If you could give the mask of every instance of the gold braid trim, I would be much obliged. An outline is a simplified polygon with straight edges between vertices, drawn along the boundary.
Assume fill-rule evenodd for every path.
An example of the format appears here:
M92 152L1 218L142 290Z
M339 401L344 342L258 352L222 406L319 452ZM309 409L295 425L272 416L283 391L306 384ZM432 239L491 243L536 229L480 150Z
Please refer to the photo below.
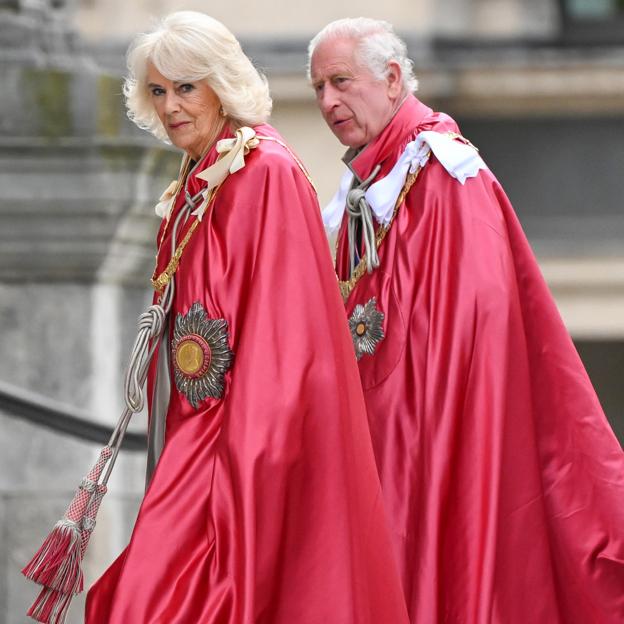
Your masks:
M157 277L153 276L151 282L155 290L161 295L171 280L177 269L185 248L200 223L199 219L196 218L185 235L182 240L176 248L167 266ZM213 200L219 187L217 186L210 191L210 196L207 203L210 204Z
M159 294L163 293L176 271L185 248L200 222L197 218L191 225L185 236L175 250L166 268L156 277L154 272L151 281L154 288ZM272 141L282 146L290 155L294 160L316 193L315 186L308 172L303 164L286 144L276 138L260 135L256 135L255 139L266 140ZM177 196L190 170L189 164L191 159L187 159L182 168L175 194ZM168 219L163 230L157 255L156 255L157 260L169 223ZM218 187L211 189L211 195L208 201L208 205L214 198ZM257 142L249 147L252 148L257 147Z
M399 208L415 181L421 169L420 165L414 173L408 174L404 185L397 199L390 221L387 225L380 225L376 233L376 248L378 250L387 233L392 225ZM339 280L339 287L344 303L346 303L349 296L358 282L367 271L366 254L364 254L353 271L349 280Z

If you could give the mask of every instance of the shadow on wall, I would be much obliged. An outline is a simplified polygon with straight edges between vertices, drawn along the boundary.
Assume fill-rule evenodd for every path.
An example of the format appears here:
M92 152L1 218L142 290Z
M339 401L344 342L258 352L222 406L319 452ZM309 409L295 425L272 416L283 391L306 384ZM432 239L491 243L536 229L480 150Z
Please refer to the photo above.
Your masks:
M575 344L600 399L603 408L620 442L624 446L624 341L576 341Z

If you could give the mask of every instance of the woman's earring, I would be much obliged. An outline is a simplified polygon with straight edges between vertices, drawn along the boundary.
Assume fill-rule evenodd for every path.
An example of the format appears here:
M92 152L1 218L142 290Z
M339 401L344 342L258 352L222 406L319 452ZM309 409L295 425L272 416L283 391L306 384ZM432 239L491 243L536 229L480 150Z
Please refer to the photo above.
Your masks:
M223 108L223 106L220 106L219 112L220 116L225 117L227 116Z

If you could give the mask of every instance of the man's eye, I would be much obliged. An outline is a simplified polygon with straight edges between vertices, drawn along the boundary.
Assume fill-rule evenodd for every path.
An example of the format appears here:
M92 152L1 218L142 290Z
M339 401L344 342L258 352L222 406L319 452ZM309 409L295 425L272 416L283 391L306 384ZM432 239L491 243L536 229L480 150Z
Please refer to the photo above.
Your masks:
M333 84L338 87L343 87L347 85L349 81L350 80L346 77L337 77L333 79Z

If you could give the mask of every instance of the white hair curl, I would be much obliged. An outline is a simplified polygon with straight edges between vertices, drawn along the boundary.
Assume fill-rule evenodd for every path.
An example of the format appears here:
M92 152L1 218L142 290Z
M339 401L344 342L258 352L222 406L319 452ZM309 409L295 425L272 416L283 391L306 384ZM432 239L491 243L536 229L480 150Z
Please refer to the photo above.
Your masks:
M151 132L159 139L167 140L167 135L153 107L146 81L147 66L150 61L161 74L171 81L185 81L194 82L204 80L213 89L220 101L225 114L235 126L254 125L268 121L272 105L267 79L255 69L251 61L243 52L239 43L232 33L221 23L205 14L192 11L178 11L164 18L153 32L139 34L130 45L127 56L128 75L125 79L123 88L129 118L138 126Z
M385 21L362 17L339 19L328 24L311 40L308 49L308 78L311 79L311 60L314 52L320 43L336 38L350 38L357 42L356 52L358 60L368 67L377 79L382 80L386 78L389 70L388 63L393 60L400 65L404 91L411 93L417 91L418 83L413 71L413 61L407 57L407 47L403 40L396 35L391 24Z

